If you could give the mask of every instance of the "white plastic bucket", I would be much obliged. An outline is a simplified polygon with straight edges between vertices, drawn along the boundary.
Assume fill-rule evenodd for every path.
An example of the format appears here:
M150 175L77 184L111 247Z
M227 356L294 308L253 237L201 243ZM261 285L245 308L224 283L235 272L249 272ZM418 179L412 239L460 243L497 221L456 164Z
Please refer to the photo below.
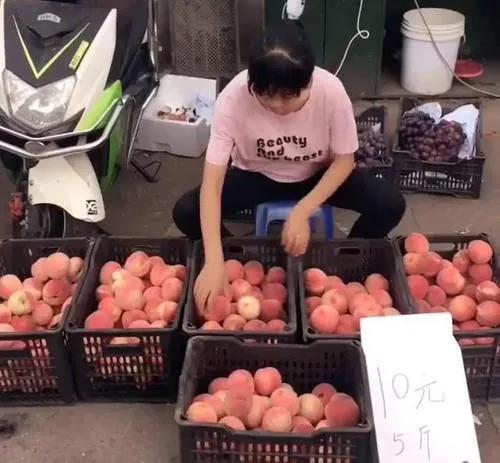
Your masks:
M453 80L453 74L450 69L454 71L461 39L465 34L465 16L452 10L436 8L425 8L421 9L429 28L425 24L418 9L408 11L404 14L401 29L403 36L401 85L410 92L427 95L435 95L447 92L451 88ZM442 56L441 58L437 52L432 41L432 37ZM442 57L448 62L449 67L444 63Z

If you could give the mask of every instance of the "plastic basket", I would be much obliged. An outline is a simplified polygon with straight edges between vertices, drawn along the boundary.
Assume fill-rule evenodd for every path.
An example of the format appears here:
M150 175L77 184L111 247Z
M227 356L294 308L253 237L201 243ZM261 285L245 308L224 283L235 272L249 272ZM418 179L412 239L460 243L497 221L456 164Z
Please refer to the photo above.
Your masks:
M306 299L307 295L304 283L304 271L312 267L321 269L329 275L337 275L347 283L352 281L363 282L370 274L379 273L388 279L390 284L390 293L394 301L394 306L402 313L413 313L413 306L409 301L408 290L401 267L398 263L396 254L389 239L375 239L371 240L353 239L340 239L332 241L312 241L308 250L299 263L298 268L299 307L300 307L303 339L306 343L322 339L332 339L361 338L359 333L351 335L319 334L309 325L307 316Z
M263 331L250 332L246 331L222 331L212 332L217 336L234 336L247 340L254 340L271 343L286 342L295 342L297 335L296 290L294 271L292 263L278 240L270 238L227 238L223 242L224 259L236 259L244 263L254 259L261 262L266 270L274 266L280 266L286 269L288 297L287 309L288 317L288 330L282 333L271 333ZM197 336L210 336L209 332L199 329L201 322L196 311L193 291L196 278L202 268L204 257L202 242L198 242L194 248L191 286L188 294L183 323L183 331L188 337Z
M357 116L356 117L356 124L358 129L369 129L377 124L381 124L381 129L384 135L384 142L387 150L382 155L382 162L378 165L368 168L362 168L358 167L358 169L366 169L378 178L382 178L393 183L392 172L393 161L390 151L390 147L388 131L388 112L386 106L374 106L367 109Z
M0 340L15 340L24 343L24 347L14 350L0 350L0 402L3 406L10 405L43 405L55 403L66 403L74 401L75 395L69 357L63 333L63 326L66 315L57 329L22 334L0 335ZM31 266L38 258L47 256L59 250L73 257L77 256L86 260L84 270L76 295L80 291L85 277L89 270L89 262L94 240L87 238L70 238L66 239L35 239L5 240L0 245L0 275L14 274L23 279L31 276Z
M454 333L456 340L471 338L493 338L492 345L481 345L465 346L461 347L471 400L479 401L492 400L500 400L500 329L476 331L463 331ZM426 235L431 245L431 250L436 252L444 258L450 260L457 251L467 248L469 242L478 239L492 243L486 234L477 235ZM399 237L394 240L396 251L401 259L404 252L404 237ZM494 255L493 264L496 281L499 283L498 260Z
M476 199L480 197L485 156L482 150L482 121L480 112L476 138L476 155L473 159L460 161L456 163L439 163L419 160L415 158L407 151L400 148L398 135L393 152L394 165L393 169L395 186L401 191L407 193L434 193L445 194L463 198ZM424 102L416 99L403 99L400 121L404 113ZM450 101L443 107L443 113L446 114L467 102L462 101L453 105ZM476 101L471 102L481 111L481 104Z
M70 312L66 325L78 396L83 401L118 401L129 402L136 401L153 402L176 401L177 387L185 346L178 331L190 276L191 244L185 239L114 237L102 236L96 243L91 258L91 268ZM187 266L187 275L177 317L171 325L162 329L131 329L89 330L83 328L85 318L97 308L95 291L99 283L99 272L104 263L111 260L123 263L132 252L141 250L150 255L159 255L172 264L182 264ZM138 337L141 343L135 346L109 345L112 338L122 336Z
M206 337L196 337L189 341L183 371L180 381L179 398L176 410L176 420L180 428L181 453L183 463L206 462L220 463L224 461L245 463L266 462L321 462L366 463L371 461L371 447L373 443L373 423L364 357L359 343L355 341L321 341L308 346L291 345L245 344L234 338ZM219 376L226 376L236 369L243 368L253 372L265 366L273 366L281 372L284 381L292 385L299 394L310 392L318 383L327 382L334 384L338 389L351 395L360 405L363 422L362 426L335 431L318 430L311 435L288 434L251 431L237 432L220 425L204 425L187 422L184 414L195 396L207 390L209 382Z

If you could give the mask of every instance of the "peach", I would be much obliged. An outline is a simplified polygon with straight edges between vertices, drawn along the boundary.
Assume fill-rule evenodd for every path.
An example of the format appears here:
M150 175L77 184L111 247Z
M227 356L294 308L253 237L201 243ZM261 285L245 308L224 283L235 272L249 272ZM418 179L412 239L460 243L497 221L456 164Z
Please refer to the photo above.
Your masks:
M203 317L208 321L222 322L225 318L231 314L231 303L229 299L225 296L216 296L213 303L209 304L203 312Z
M177 264L172 266L172 268L174 272L174 276L184 282L186 280L187 274L187 269L185 265L179 264Z
M275 319L268 322L267 323L267 331L275 333L285 332L288 325L282 320L278 319Z
M163 320L155 320L150 324L151 328L164 328L167 326L167 322L166 322Z
M475 320L469 320L458 324L458 327L460 331L473 331L481 328L481 325Z
M400 316L401 314L401 312L396 309L392 307L388 307L390 308L384 308L382 311L382 315L385 316Z
M265 413L262 420L262 429L266 431L273 432L291 432L293 425L292 416L289 411L285 408L281 407L270 407Z
M15 333L15 329L9 324L4 323L0 323L0 334L6 334ZM0 349L12 349L14 345L15 341L13 340L3 340L1 341L0 342Z
M477 306L477 312L476 319L480 325L487 327L494 328L498 327L500 324L500 306L497 302L491 301L484 301Z
M203 401L192 403L189 407L186 414L188 420L192 422L199 423L217 423L217 414L214 408L209 404Z
M412 233L408 235L404 242L405 251L409 253L426 254L430 249L430 245L428 240L424 234L418 233Z
M128 345L128 346L132 345L136 345L140 344L140 339L136 337L113 337L110 342L109 344L112 345Z
M15 291L9 298L7 302L7 306L10 310L12 314L18 316L30 314L33 310L35 306L36 301L31 294L25 291Z
M260 309L261 309L260 317L262 321L267 322L278 318L282 309L282 304L278 300L272 299L264 299L261 303Z
M329 276L328 275L327 280L325 287L325 292L332 289L336 289L345 292L346 290L346 285L343 281L339 276Z
M267 328L267 324L261 320L255 319L246 322L243 328L243 331L268 331Z
M233 301L237 301L241 298L251 293L253 289L251 284L248 282L242 279L236 279L238 280L234 280L231 284L231 288L233 296Z
M263 302L264 298L263 292L257 287L253 287L252 290L247 296L250 296L254 297L261 303Z
M463 275L467 275L471 262L467 250L460 250L453 256L452 263L455 268Z
M258 394L266 396L270 396L275 390L281 387L282 383L282 378L280 372L276 368L272 367L268 367L259 369L255 372L254 377L255 388Z
M315 308L322 304L322 298L318 296L311 296L306 298L306 310L308 318L311 315Z
M155 300L162 300L161 293L161 288L156 286L151 286L145 290L143 294L144 298L146 301L146 303Z
M309 295L317 296L321 296L324 292L327 281L327 276L325 272L320 269L316 268L309 268L304 273L305 286L306 290Z
M442 259L442 269L446 268L453 267L453 266L452 262L446 259Z
M471 283L469 283L464 287L463 294L472 298L477 298L477 286Z
M432 306L443 306L445 303L447 298L446 294L442 288L436 285L431 285L428 290L426 297L426 301Z
M141 310L145 305L145 300L141 291L137 289L132 289L125 286L117 290L115 296L116 305L122 310Z
M239 418L246 418L251 411L252 403L252 393L248 389L236 387L230 387L226 392L224 403L224 408L226 415L235 416Z
M249 371L243 369L239 369L233 371L228 377L228 389L235 388L247 391L254 395L255 392L255 386L253 376Z
M175 272L174 268L165 264L155 264L152 268L150 272L150 280L153 286L161 287L165 281L170 278L175 278Z
M142 320L147 321L148 319L145 312L140 310L130 310L122 313L122 317L121 320L123 328L125 329L129 328L130 324L134 321L138 320Z
M162 321L168 324L174 321L177 315L178 311L178 305L176 302L168 301L163 301L156 307L156 311L159 317L155 320L152 320L151 323L158 321Z
M224 404L222 400L216 396L212 395L205 394L206 397L204 397L200 400L193 400L193 403L201 401L207 403L213 407L217 414L218 419L220 419L224 417L225 413Z
M201 330L212 331L221 331L224 329L223 328L218 322L214 321L206 321L200 328Z
M49 278L47 266L47 257L42 257L33 263L31 267L31 273L33 277L38 281L45 283ZM1 296L1 290L0 292L0 298Z
M325 429L329 427L327 422L326 420L322 420L316 425L315 430L318 430Z
M63 313L71 306L73 298L71 295L70 297L65 300L61 307L61 313Z
M347 296L349 301L352 302L353 298L358 294L367 294L367 290L366 289L361 283L357 282L349 282L346 286L346 290Z
M13 293L23 290L23 285L19 278L14 275L8 274L0 277L0 299L8 300Z
M96 297L97 301L100 301L106 297L113 297L113 292L110 285L101 285L97 287L96 292Z
M119 263L112 261L107 262L101 267L99 275L100 283L104 285L111 285L113 281L112 274L117 271L121 270L121 266Z
M339 321L340 316L338 312L332 307L324 305L319 305L313 312L310 318L310 323L313 328L318 332L322 334L332 334L336 331Z
M265 413L271 406L270 398L258 395L253 395L252 400L252 406L249 413L245 419L245 423L249 429L254 429L260 426L262 422L263 417Z
M23 283L23 289L28 292L33 296L35 300L39 300L41 298L42 294L43 283L33 278L27 278Z
M222 326L225 330L232 331L238 331L242 330L244 325L246 324L246 320L244 318L237 314L230 314L224 321Z
M129 256L126 260L124 267L130 274L139 278L143 278L149 273L151 268L151 264L150 259L148 255L142 251L136 251Z
M476 289L475 296L478 302L483 302L489 300L498 302L500 299L500 289L494 282L490 281L483 281L478 285Z
M492 258L493 254L493 250L491 246L487 242L480 240L474 240L469 243L468 248L468 252L470 260L475 264L485 264L489 263Z
M325 415L328 426L333 429L353 427L359 423L360 417L360 410L358 405L351 397L346 394L336 393L325 407Z
M379 274L372 274L367 277L365 282L365 286L370 295L373 291L381 289L387 291L389 290L389 283L387 279L383 275Z
M122 310L118 306L114 298L108 297L99 302L98 306L98 310L101 310L107 312L115 324L119 320L122 314Z
M229 385L228 378L223 377L219 377L211 381L208 388L208 392L213 395L219 391L225 391L229 389Z
M421 275L409 275L407 279L410 292L414 299L424 299L427 293L429 288L429 284L426 278Z
M452 296L458 295L462 292L465 287L465 279L458 270L454 267L447 267L440 271L436 279L437 284L444 290L447 295Z
M470 266L469 271L469 275L471 279L474 284L478 285L484 281L492 280L493 274L492 267L488 264L475 264Z
M30 315L19 316L21 317L16 316L12 317L11 324L17 332L32 332L36 330L36 325L33 319Z
M144 281L137 277L133 276L129 274L124 270L123 270L113 273L114 280L111 286L114 293L116 293L118 290L126 287L130 289L136 289L142 292L145 290L145 285Z
M237 305L237 313L247 320L247 321L257 319L259 316L261 311L260 304L257 298L250 296L245 296L238 300Z
M12 314L9 308L4 304L0 304L0 324L9 324L11 320L12 316Z
M422 274L424 267L424 258L421 254L413 253L408 253L403 256L403 262L406 274L409 275L413 275Z
M299 397L300 408L299 406L299 415L307 419L312 425L316 425L320 420L324 418L324 407L323 403L320 398L313 394L304 394Z
M428 278L431 278L436 276L442 268L442 259L440 255L434 252L429 252L424 255L423 264L423 275Z
M248 261L244 266L244 277L251 285L255 286L259 286L263 282L265 275L264 269L261 263L257 261Z
M73 282L77 282L79 280L83 273L84 264L84 260L82 258L78 257L71 257L69 261L69 266L68 275L69 279Z
M272 406L277 407L282 407L288 410L292 416L292 417L298 414L300 407L300 403L297 394L292 390L286 388L280 387L273 392L270 397Z
M391 296L390 295L386 290L381 289L377 289L371 292L372 297L376 300L374 301L383 308L391 307L393 305L393 301Z
M55 315L54 316L49 323L48 326L49 329L57 329L61 323L63 314L61 313Z
M358 293L352 297L349 308L349 311L352 315L358 308L367 307L372 307L377 305L375 298L371 295L364 293Z
M448 309L452 316L453 320L460 322L464 322L474 318L476 314L477 308L475 301L471 297L460 295L455 297L449 302Z
M85 321L84 327L87 329L94 330L111 329L115 326L111 316L108 312L101 310L97 310L99 311L94 312L89 315Z
M151 268L155 265L158 264L166 264L165 260L160 256L156 255L149 257Z
M474 339L476 344L479 345L493 345L495 342L495 338L493 337L480 337ZM488 330L491 328L482 326L477 329L479 330Z
M266 283L263 287L263 295L265 299L277 299L284 305L287 301L288 293L286 287L280 283Z
M176 278L169 278L162 283L161 291L162 297L167 300L175 302L179 302L182 294L183 287L183 283L180 279Z
M47 326L50 322L54 315L54 312L52 307L46 303L41 301L37 301L35 305L34 309L32 313L33 320L37 326Z
M67 277L69 273L70 263L70 259L65 253L57 252L52 254L47 257L46 265L47 271L49 278L56 279L62 279Z
M293 425L292 431L293 433L302 434L310 434L310 433L314 432L314 428L310 422L308 420L301 416L295 416L292 423Z
M271 267L268 271L265 280L268 283L279 283L285 285L286 283L286 272L284 268L277 266L273 267Z
M135 329L141 329L139 330L145 329L149 329L151 328L151 324L147 321L143 320L133 320L129 325L128 329L132 330Z
M416 307L417 313L421 313L419 314L426 313L430 313L431 311L431 305L425 300L415 300Z
M244 268L242 264L238 261L233 259L231 259L225 262L225 270L227 279L231 283L236 280L243 279L244 277Z
M336 330L336 334L351 334L356 332L357 330L353 317L351 314L342 314L344 315L340 315L339 322L339 323Z
M349 306L348 300L344 292L334 289L326 291L323 295L321 299L321 305L327 305L333 307L340 314L344 314L348 312Z
M355 327L358 332L360 328L360 320L363 318L374 317L378 317L383 315L382 308L376 305L377 306L366 307L362 307L356 310L353 315L353 322Z
M61 279L51 279L43 286L42 293L42 300L52 306L57 306L62 305L65 300L71 295L71 286L67 280Z
M436 307L432 307L429 309L429 313L443 313L448 312L448 309L446 307L440 306L434 306Z
M245 431L246 429L245 425L243 423L239 418L232 416L226 416L219 421L219 424L223 424L231 429L238 431Z

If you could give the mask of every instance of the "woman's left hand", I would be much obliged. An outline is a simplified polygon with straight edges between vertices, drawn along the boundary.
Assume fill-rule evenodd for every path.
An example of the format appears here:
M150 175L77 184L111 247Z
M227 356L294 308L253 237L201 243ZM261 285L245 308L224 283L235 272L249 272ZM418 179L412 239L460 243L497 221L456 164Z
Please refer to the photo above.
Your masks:
M282 233L282 243L287 253L291 254L294 258L303 255L306 251L309 244L310 236L310 230L309 217L305 212L300 209L300 206L296 206L290 214L284 225Z

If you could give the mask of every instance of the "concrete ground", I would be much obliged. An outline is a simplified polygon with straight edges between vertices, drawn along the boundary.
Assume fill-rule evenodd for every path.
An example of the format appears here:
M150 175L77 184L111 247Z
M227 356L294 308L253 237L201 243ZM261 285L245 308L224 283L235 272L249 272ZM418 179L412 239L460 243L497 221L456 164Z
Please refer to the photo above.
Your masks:
M173 407L163 405L79 404L71 407L54 407L22 409L10 408L0 409L0 462L55 463L171 463L180 461L176 426L173 421ZM487 100L484 104L484 148L487 159L481 200L461 200L449 197L418 195L408 196L408 212L395 233L405 233L416 230L430 233L485 232L497 241L500 237L499 197L500 193L500 160L496 157L500 151L500 102ZM200 181L202 161L161 155L163 162L160 183L148 185L136 172L124 172L114 190L106 196L108 215L104 228L114 234L156 236L177 234L171 218L171 211L176 198L186 190ZM476 427L483 463L497 463L500 459L500 405L474 406L475 413L481 423ZM352 213L337 210L337 225L341 231L347 231L354 218ZM0 177L0 207L6 211L10 186L5 177ZM386 102L390 110L391 134L395 130L398 107L396 101ZM0 235L8 236L8 226L4 222L0 227Z

